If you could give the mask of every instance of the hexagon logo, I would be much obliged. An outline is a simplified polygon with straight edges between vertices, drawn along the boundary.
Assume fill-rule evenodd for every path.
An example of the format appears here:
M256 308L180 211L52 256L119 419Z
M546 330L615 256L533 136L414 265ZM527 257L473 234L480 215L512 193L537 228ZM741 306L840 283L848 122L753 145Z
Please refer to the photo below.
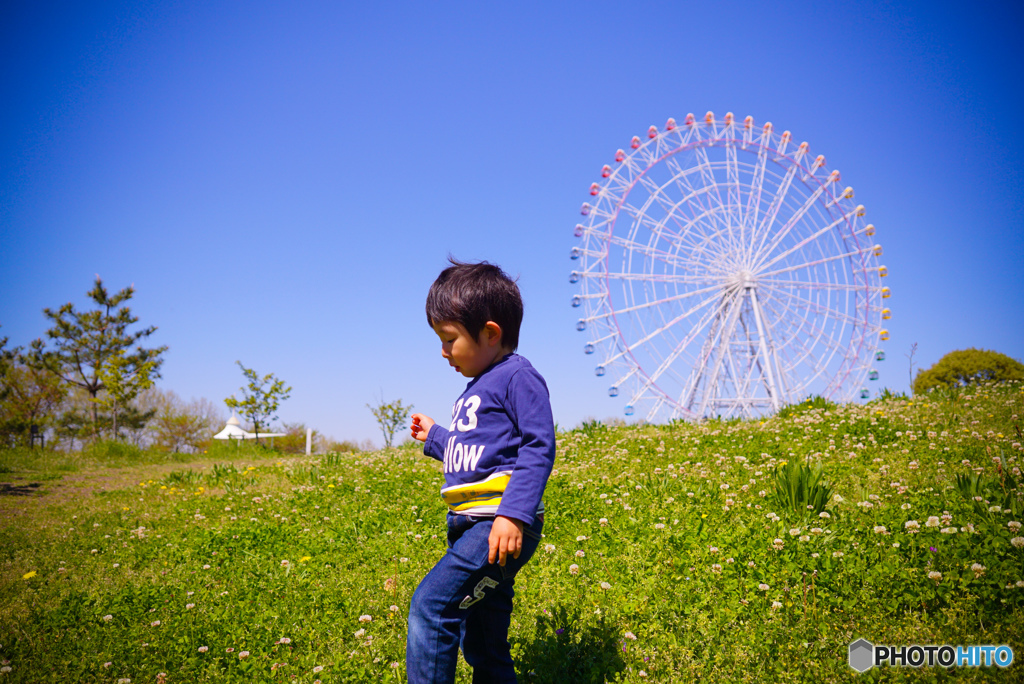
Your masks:
M873 654L874 648L872 644L864 639L859 639L849 645L849 663L850 667L859 672L864 672L873 666Z

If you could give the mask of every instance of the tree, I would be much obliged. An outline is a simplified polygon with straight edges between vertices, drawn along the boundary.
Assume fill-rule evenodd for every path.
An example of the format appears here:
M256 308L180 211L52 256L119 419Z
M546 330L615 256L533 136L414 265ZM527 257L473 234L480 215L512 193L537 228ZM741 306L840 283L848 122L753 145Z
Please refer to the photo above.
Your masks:
M107 364L97 371L97 377L104 386L105 394L92 400L108 411L112 421L112 431L114 439L118 439L118 415L131 408L131 403L140 393L154 385L151 376L154 370L155 361L151 359L132 365L126 358L122 349L112 354Z
M914 393L919 394L934 388L960 386L978 382L991 381L1024 380L1024 365L1008 356L994 351L970 348L951 352L942 357L939 361L927 370L919 370L913 384Z
M282 422L282 430L286 436L275 439L275 448L285 453L304 454L306 448L307 424L300 422L291 423ZM311 447L314 452L321 452L325 438L314 428L311 435Z
M43 313L54 325L46 334L55 348L47 349L40 338L32 342L31 363L46 369L67 383L84 389L93 401L90 412L93 436L97 436L100 421L98 395L108 388L103 379L116 358L121 357L121 376L135 377L145 365L148 369L147 374L150 379L157 379L162 361L161 356L169 348L165 346L149 349L137 345L157 330L155 325L131 332L129 328L139 321L124 304L134 295L134 287L130 286L110 296L98 275L94 287L86 294L96 306L95 310L78 312L71 303L65 304L56 311L46 308Z
M401 399L389 403L385 403L382 396L380 403L376 406L366 405L372 412L383 434L386 448L391 448L395 432L406 423L413 407L412 405L403 406Z
M5 349L8 341L7 336L0 338L0 401L6 398L9 392L7 377L14 360L21 348L10 349L12 350Z
M273 374L268 374L261 379L256 372L243 366L240 361L236 361L248 381L248 387L239 388L244 398L240 401L233 396L225 399L226 405L232 409L236 409L247 417L253 428L258 444L260 428L278 418L275 414L281 402L290 397L291 386L286 386L283 380L275 378Z
M0 379L0 444L12 445L26 443L31 426L35 425L44 428L52 425L68 391L60 380L44 370L28 365L20 357L6 364Z
M155 418L151 421L148 431L152 439L152 445L161 450L171 452L196 451L206 447L213 435L225 420L220 410L206 398L184 402L174 391L154 389L144 395L145 401L155 412Z

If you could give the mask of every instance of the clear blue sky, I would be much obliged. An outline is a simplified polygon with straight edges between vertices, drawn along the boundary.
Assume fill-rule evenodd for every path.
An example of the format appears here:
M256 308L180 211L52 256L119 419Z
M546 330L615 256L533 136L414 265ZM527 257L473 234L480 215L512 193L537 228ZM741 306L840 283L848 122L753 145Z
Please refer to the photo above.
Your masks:
M584 355L567 277L579 206L615 150L669 117L728 111L790 130L841 172L866 207L885 251L893 315L880 385L906 390L908 348L918 342L917 364L928 366L953 349L975 345L1024 359L1024 128L1021 124L1024 10L1019 2L768 2L271 3L206 1L0 4L0 334L23 346L46 331L42 309L71 301L81 308L96 273L113 290L135 283L133 311L159 329L150 343L169 345L160 386L220 403L243 383L236 359L262 373L273 372L295 388L279 414L341 439L381 439L365 403L399 397L426 413L443 418L466 382L446 364L422 311L426 291L450 252L463 260L489 259L518 277L527 307L520 349L548 379L556 420L565 426L622 413Z

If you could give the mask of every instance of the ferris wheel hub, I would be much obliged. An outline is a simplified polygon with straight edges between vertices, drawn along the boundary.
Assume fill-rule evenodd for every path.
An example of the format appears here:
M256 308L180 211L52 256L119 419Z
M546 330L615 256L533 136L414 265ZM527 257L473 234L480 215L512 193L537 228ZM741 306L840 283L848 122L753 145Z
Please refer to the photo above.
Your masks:
M749 270L744 269L736 272L727 280L727 289L733 291L746 290L756 288L757 284L757 280Z

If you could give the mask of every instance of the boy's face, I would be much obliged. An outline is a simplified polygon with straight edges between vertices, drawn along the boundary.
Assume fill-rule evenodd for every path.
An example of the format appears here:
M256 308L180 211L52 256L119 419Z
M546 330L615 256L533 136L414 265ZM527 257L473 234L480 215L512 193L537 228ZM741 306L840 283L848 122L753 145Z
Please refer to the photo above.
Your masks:
M442 342L442 355L456 371L468 378L475 378L507 353L501 345L501 331L499 325L489 321L474 340L463 325L453 322L439 322L432 327Z

